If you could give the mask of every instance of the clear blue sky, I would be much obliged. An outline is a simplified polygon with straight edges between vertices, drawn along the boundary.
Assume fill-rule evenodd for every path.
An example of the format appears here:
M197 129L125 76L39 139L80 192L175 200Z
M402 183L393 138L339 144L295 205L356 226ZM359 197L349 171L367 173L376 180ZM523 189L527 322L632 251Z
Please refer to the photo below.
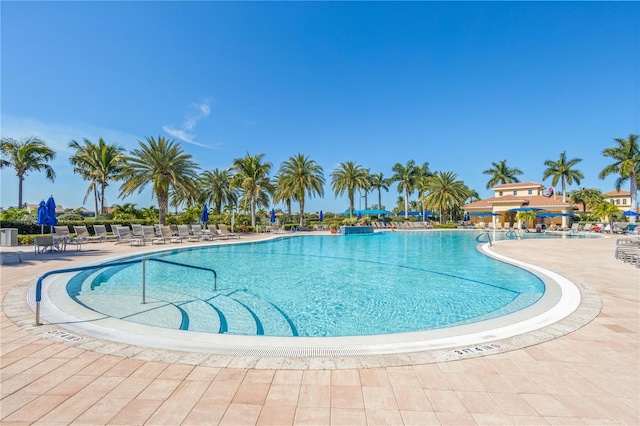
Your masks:
M556 160L565 149L569 158L581 158L582 186L612 190L615 178L598 180L598 173L612 161L601 156L602 150L640 130L640 2L381 2L327 3L309 2L6 2L1 2L1 134L18 140L31 135L42 137L59 155L52 164L58 176L54 184L45 181L43 173L30 173L24 184L24 201L34 204L52 194L63 207L81 206L87 183L71 171L67 145L71 140L100 139L132 149L147 136L165 136L179 141L204 170L229 167L235 158L264 152L275 173L283 161L300 152L309 156L325 168L325 197L308 200L306 211L343 211L349 205L346 197L335 198L330 186L330 174L340 162L354 161L389 178L394 162L428 162L432 171L452 171L484 197L492 194L484 188L489 177L481 172L501 160L524 171L521 181L541 181L545 160ZM0 206L17 205L17 180L12 169L2 170ZM142 207L152 204L150 188L136 196L119 200L118 182L107 190L107 205L133 202ZM387 208L392 208L398 195L395 185L382 198Z

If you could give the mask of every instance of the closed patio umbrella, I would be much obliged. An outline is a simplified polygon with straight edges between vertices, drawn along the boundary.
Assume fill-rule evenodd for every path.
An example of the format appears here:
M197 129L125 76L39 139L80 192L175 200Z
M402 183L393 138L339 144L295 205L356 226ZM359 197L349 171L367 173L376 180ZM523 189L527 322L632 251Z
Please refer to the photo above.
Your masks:
M319 214L319 222L323 222L323 211L321 210Z
M58 221L56 217L56 204L54 199L53 196L50 196L46 203L47 216L46 217L44 221L45 226L46 225L52 226L57 225Z
M208 208L206 204L202 206L204 207L203 208L201 218L202 223L205 224L207 223L209 219Z
M44 200L42 200L38 207L36 224L41 225L41 234L43 234L43 227L45 224L46 219L48 215L46 204Z
M272 209L270 215L270 221L271 223L275 223L276 222L275 211L276 210Z

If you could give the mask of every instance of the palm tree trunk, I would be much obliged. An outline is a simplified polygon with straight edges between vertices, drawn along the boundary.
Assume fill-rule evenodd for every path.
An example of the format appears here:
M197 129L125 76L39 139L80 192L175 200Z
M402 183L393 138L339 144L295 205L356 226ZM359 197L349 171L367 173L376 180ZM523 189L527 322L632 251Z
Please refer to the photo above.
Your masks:
M405 219L409 217L409 196L408 192L405 187Z
M378 188L378 209L382 210L381 197L381 188Z
M300 200L300 227L303 227L304 225L303 219L304 217L304 197L301 197Z
M96 216L99 214L98 207L99 207L98 202L98 194L97 189L94 184L93 193L94 191L95 216Z
M565 183L565 179L563 176L561 180L562 186L562 201L563 203L566 202L566 196Z
M365 210L369 209L368 208L368 191L365 191L364 195L365 205Z
M159 220L160 224L164 226L165 224L166 214L168 207L168 193L164 192L159 192L157 193L159 212Z
M253 196L250 199L251 220L252 227L254 227L256 226L256 201Z
M103 182L101 185L100 200L100 213L104 213L104 196L106 188L106 186Z
M23 187L24 175L20 175L19 173L18 177L19 181L19 185L18 194L19 199L17 208L19 209L22 208L23 191Z

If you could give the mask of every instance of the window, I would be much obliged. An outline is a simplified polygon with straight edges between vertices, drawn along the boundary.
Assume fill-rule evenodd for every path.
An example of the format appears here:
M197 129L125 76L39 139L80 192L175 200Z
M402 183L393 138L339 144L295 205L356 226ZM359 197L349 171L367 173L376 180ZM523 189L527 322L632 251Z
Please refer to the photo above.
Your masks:
M617 202L614 204L619 205L620 203L620 199L616 199L615 201Z
M532 195L533 194L533 190L531 189L528 190L528 195Z
M503 196L503 192L501 191L499 191L499 196Z
M514 190L513 193L513 195L517 195L517 190Z
M627 203L627 199L623 199L623 203L621 204L626 205Z

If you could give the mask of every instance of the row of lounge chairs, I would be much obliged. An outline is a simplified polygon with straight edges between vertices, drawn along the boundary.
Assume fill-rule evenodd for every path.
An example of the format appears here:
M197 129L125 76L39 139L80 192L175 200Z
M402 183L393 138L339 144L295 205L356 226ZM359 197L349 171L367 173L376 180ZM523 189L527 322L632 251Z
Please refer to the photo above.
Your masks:
M406 221L404 222L385 222L387 223L379 222L372 222L372 226L377 229L431 229L433 225L429 222L412 222Z
M147 226L133 224L131 228L124 226L111 226L118 239L117 243L127 243L131 245L147 245L145 243L158 244L190 242L211 241L218 239L224 239L239 238L239 234L232 233L222 224L217 227L212 226L208 229L203 229L200 224L186 225L177 225L174 229L170 226L162 225Z
M68 245L75 245L80 251L83 243L93 242L115 241L117 244L124 243L131 245L159 244L190 241L194 242L221 239L239 238L239 235L228 231L225 225L212 226L204 230L200 224L188 225L180 225L176 227L156 225L152 226L136 225L131 226L111 225L112 234L107 233L106 225L93 225L95 235L91 235L86 226L74 226L75 237L72 235L68 226L53 226L53 234L37 236L34 242L34 249L36 254L48 251L65 251Z
M640 238L635 237L631 238L619 238L616 242L616 249L614 254L615 258L621 260L626 263L631 263L629 264L635 265L636 268L640 268Z

